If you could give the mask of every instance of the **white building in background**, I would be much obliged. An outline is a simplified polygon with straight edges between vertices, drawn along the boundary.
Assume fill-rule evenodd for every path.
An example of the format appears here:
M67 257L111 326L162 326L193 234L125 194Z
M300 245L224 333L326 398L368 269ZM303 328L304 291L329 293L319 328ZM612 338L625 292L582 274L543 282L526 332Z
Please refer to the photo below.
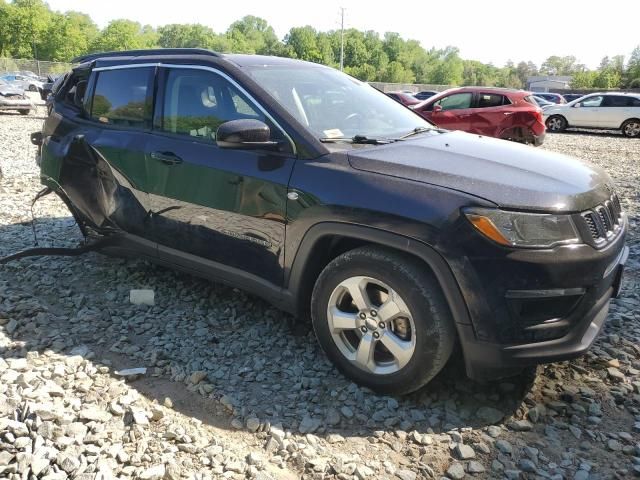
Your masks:
M554 89L569 89L572 78L571 76L531 76L527 78L527 84L526 89L533 92L547 92Z

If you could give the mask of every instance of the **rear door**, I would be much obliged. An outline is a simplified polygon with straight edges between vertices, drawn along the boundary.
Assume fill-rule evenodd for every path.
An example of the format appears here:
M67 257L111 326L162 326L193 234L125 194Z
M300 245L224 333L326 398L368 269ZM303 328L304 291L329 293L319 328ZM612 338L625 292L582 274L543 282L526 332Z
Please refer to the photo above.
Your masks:
M440 127L451 130L457 130L470 131L473 100L474 94L470 92L460 92L451 94L440 99L429 106L428 110L430 113L429 117L434 123ZM436 106L442 107L440 111L436 111Z
M469 132L490 136L498 136L502 129L503 124L508 123L510 117L514 112L505 106L512 104L505 95L493 92L477 92L474 104L474 108L471 109L469 120Z
M567 108L568 121L571 126L596 128L602 126L602 109L603 95L593 95L585 98L571 107Z
M601 109L601 126L607 128L619 128L625 120L632 117L632 106L635 99L633 97L622 95L606 95L603 99Z
M150 240L151 236L147 221L149 202L145 158L145 147L150 135L152 119L152 103L155 68L149 67L138 68L130 67L119 69L95 69L92 74L91 85L85 96L85 112L69 143L69 148L61 164L59 182L75 207L98 228L122 230ZM86 88L86 84L79 83L74 89Z
M147 145L146 159L150 178L153 231L159 246L159 255L168 258L186 254L183 260L196 268L211 266L218 269L222 266L246 272L278 285L282 283L287 185L295 160L292 145L286 140L285 135L237 83L223 73L207 68L161 68L159 89L161 93L156 104L153 141ZM244 118L259 119L270 125L273 140L283 141L283 151L223 149L217 146L215 139L216 130L224 122Z

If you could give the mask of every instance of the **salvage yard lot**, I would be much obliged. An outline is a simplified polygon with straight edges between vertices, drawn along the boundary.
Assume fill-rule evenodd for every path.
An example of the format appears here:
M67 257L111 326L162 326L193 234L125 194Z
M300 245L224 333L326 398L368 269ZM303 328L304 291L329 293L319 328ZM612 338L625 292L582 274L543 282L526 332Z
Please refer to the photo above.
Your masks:
M29 468L41 478L173 478L302 478L441 478L473 478L567 478L585 479L630 478L640 473L640 238L638 230L640 203L640 142L614 134L589 132L548 135L544 147L596 162L613 176L630 223L630 257L621 298L613 302L607 325L589 354L575 361L540 367L536 379L530 374L483 386L464 379L459 365L453 364L423 390L404 398L381 397L351 383L335 371L319 349L308 324L299 324L264 302L241 292L136 260L115 259L96 254L73 258L50 257L25 259L0 268L0 478L20 478ZM0 163L5 177L0 182L0 256L33 246L30 203L40 187L29 133L40 129L44 112L41 106L37 115L0 114ZM51 195L35 205L39 246L76 246L81 236L63 203ZM155 307L130 305L129 290L146 287L155 290ZM122 380L114 371L136 367L148 367L144 378Z

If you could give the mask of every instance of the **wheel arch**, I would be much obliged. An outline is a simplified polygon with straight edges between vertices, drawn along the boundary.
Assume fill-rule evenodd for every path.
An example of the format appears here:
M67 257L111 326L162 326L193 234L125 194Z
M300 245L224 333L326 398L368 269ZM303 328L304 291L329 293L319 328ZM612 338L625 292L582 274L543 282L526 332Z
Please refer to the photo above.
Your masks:
M308 229L296 253L290 269L285 280L285 295L290 297L288 302L294 315L304 318L308 318L311 295L317 276L329 262L342 253L362 245L377 245L409 254L430 269L440 286L457 328L457 324L471 324L470 316L459 286L449 266L442 256L432 247L422 242L400 234L365 226L335 222L323 222Z
M631 117L626 119L621 123L619 128L622 129L623 127L627 122L634 121L640 122L640 117Z

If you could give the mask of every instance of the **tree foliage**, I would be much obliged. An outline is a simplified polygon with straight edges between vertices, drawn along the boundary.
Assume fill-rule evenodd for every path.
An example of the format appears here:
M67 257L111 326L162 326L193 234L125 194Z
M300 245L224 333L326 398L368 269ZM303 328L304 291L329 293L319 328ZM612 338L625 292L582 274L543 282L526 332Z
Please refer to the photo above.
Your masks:
M341 32L336 30L321 32L310 26L292 27L281 41L265 19L249 15L234 22L223 32L216 32L211 27L199 24L167 24L156 29L126 19L114 20L100 30L88 15L71 11L62 13L51 10L43 0L0 0L0 56L6 56L58 61L68 61L77 56L90 52L161 47L167 48L198 47L224 52L249 53L290 57L339 67L341 55ZM480 85L525 88L527 77L540 74L573 76L572 86L576 88L612 88L636 85L640 79L640 46L635 48L626 64L622 55L604 58L598 70L590 71L573 56L549 56L539 68L531 61L509 62L503 67L461 58L459 50L452 46L441 49L426 49L416 40L402 38L398 33L388 32L381 36L378 32L347 29L344 33L343 65L346 72L362 80L373 81L451 85Z

